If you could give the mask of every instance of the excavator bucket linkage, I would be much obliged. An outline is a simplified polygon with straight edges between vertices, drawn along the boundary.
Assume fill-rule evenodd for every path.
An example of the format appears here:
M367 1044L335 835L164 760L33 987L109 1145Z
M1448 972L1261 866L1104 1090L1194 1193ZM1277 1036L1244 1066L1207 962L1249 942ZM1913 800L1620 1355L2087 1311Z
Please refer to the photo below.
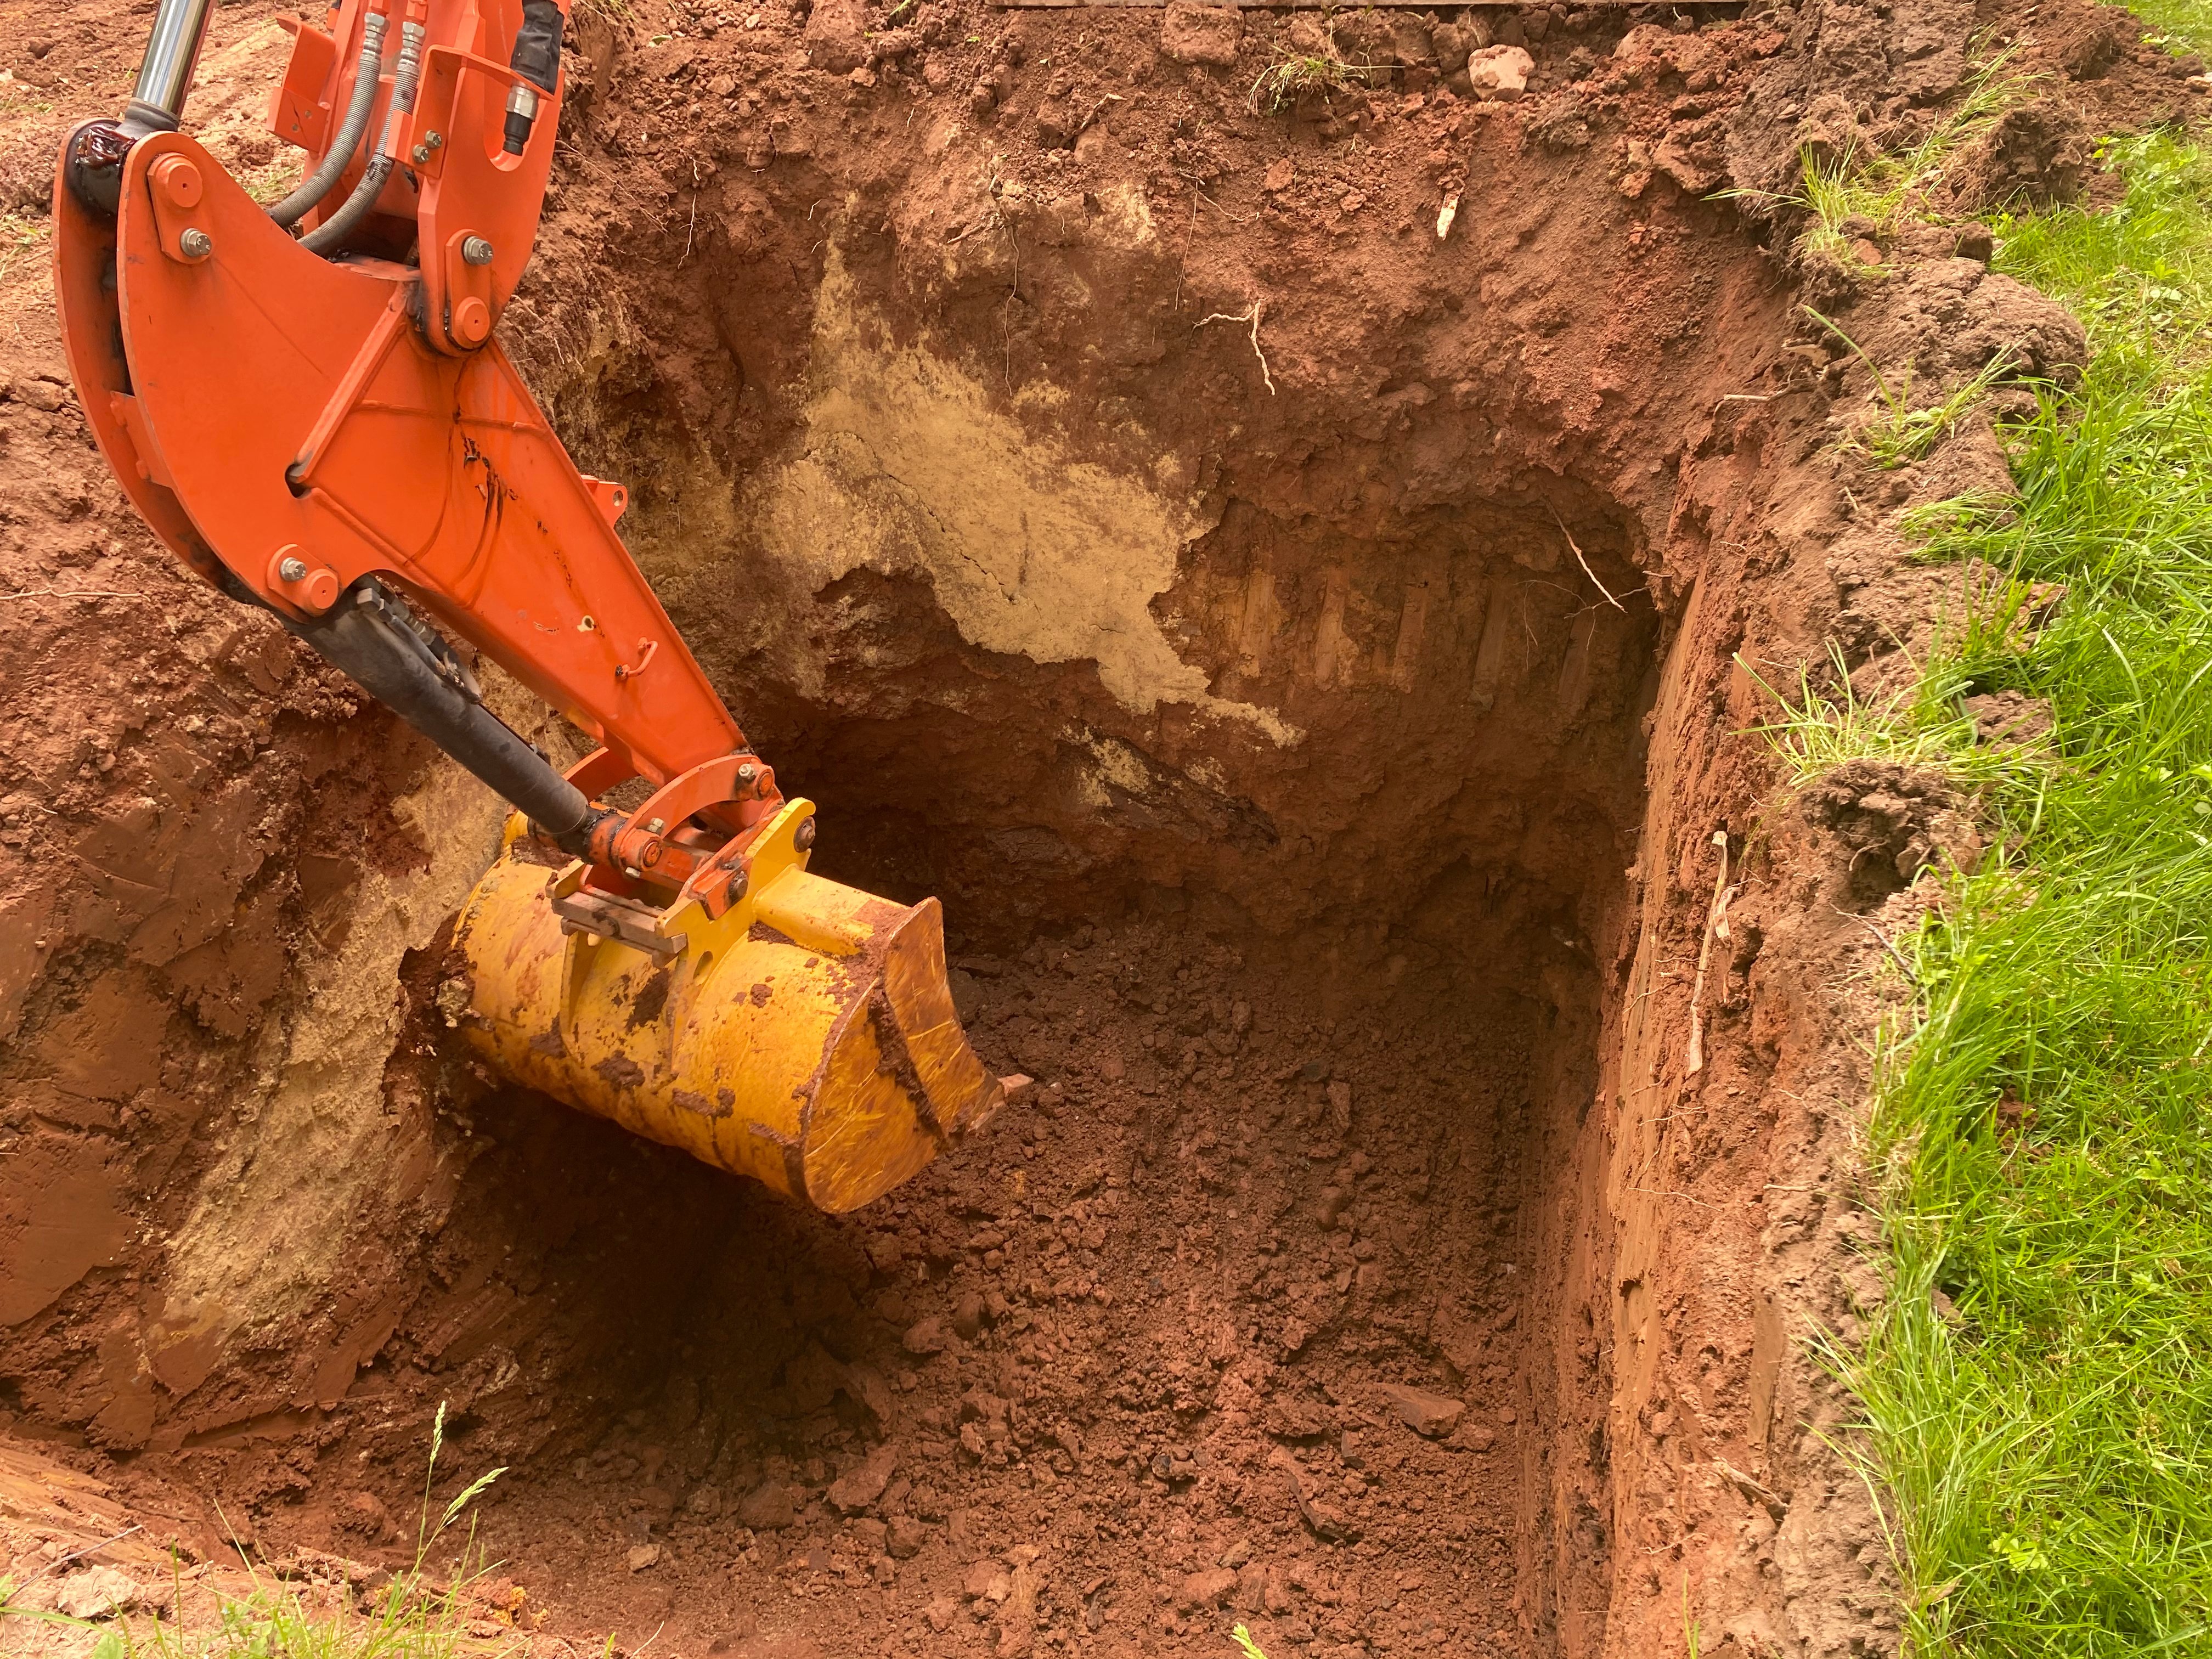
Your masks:
M982 1121L1002 1097L952 1014L936 901L905 908L808 873L814 809L782 795L614 533L627 491L579 473L494 333L534 241L557 123L564 0L337 0L324 27L293 24L294 56L271 103L270 130L308 153L301 187L265 209L177 126L212 0L161 0L133 98L121 118L82 125L64 143L55 191L55 283L64 343L82 409L119 483L167 546L219 592L270 614L516 806L504 849L457 922L465 995L441 1002L472 1044L511 1078L825 1210L850 1210L904 1179ZM587 732L600 747L563 775L495 714L455 635ZM648 797L626 811L607 802L641 779Z

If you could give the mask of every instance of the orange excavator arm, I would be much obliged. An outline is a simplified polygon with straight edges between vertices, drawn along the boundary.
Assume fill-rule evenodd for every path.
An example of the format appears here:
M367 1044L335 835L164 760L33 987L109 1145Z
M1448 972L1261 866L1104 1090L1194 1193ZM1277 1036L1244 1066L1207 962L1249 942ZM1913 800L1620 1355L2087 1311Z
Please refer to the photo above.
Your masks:
M122 118L82 125L64 143L56 191L56 288L70 363L88 422L125 490L172 550L233 599L263 607L516 806L519 822L456 928L471 973L464 1028L511 1076L828 1208L849 1208L905 1176L988 1113L999 1097L951 1014L936 902L902 908L807 874L813 808L782 796L615 533L625 489L580 474L493 332L534 242L558 119L562 0L339 0L320 28L299 23L270 126L309 153L301 188L264 208L178 125L211 0L161 0L134 97ZM601 745L565 775L490 712L452 635L497 664ZM650 793L627 811L604 799L639 777Z

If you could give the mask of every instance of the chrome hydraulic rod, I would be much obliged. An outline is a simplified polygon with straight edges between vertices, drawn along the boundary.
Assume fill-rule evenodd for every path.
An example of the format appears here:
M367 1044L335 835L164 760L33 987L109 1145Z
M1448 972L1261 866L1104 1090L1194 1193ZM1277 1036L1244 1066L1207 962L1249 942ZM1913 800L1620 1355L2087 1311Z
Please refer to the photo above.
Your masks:
M190 87L214 0L160 0L125 120L149 131L176 131Z

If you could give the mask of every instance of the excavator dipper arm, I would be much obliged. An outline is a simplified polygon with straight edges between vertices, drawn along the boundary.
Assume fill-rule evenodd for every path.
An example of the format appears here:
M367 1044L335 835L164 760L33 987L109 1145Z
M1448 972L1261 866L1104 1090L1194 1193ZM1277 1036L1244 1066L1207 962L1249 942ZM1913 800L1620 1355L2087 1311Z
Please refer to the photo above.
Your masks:
M208 0L161 0L137 94L121 121L87 123L64 146L56 193L56 289L79 398L106 457L147 521L179 556L234 600L262 607L519 808L502 852L456 924L466 1000L447 1013L511 1077L827 1209L852 1208L903 1178L989 1113L1000 1097L952 1016L936 901L903 908L810 875L812 805L782 796L614 532L627 492L577 471L492 330L528 261L550 167L561 94L557 0L340 0L321 29L301 23L270 126L310 152L307 179L273 210L258 204L178 124ZM468 642L600 745L564 775L493 713L448 634ZM605 799L639 778L648 795L627 811Z

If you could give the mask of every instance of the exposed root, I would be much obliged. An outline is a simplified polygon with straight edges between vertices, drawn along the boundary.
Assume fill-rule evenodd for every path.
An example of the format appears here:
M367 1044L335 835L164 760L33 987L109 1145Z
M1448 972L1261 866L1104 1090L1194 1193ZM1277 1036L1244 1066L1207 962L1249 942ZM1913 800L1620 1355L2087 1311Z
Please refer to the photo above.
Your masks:
M1716 831L1711 839L1720 855L1715 891L1701 946L1692 990L1686 1073L1692 1076L1702 1071L1704 1066L1702 1003L1712 942L1717 938L1725 941L1729 938L1726 913L1737 889L1729 884L1728 835L1724 830Z
M1213 313L1201 319L1194 327L1201 328L1218 320L1240 324L1249 324L1251 344L1262 372L1263 381L1272 396L1277 390L1268 369L1267 363L1258 341L1258 331L1264 302L1255 299L1245 314Z

